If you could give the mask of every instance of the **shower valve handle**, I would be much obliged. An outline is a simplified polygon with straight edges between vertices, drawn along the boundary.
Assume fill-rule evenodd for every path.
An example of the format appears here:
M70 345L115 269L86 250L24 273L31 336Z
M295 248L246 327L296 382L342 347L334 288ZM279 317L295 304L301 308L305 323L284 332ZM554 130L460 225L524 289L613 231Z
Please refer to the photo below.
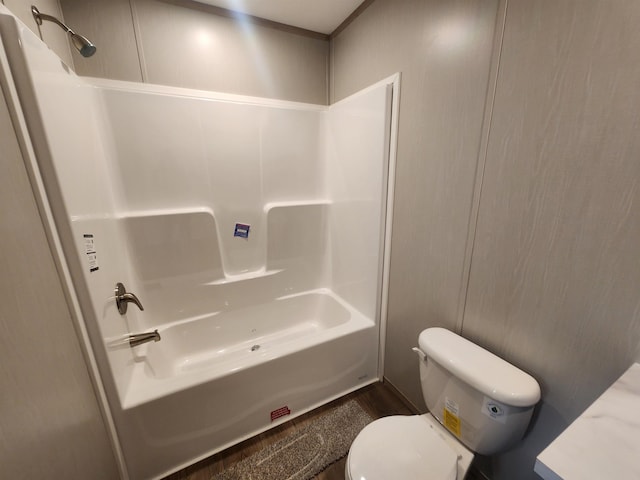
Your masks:
M129 301L130 302L134 303L142 312L144 309L140 301L135 294L126 291L125 287L122 283L118 282L116 285L115 292L116 305L120 314L122 315L126 314L128 305Z

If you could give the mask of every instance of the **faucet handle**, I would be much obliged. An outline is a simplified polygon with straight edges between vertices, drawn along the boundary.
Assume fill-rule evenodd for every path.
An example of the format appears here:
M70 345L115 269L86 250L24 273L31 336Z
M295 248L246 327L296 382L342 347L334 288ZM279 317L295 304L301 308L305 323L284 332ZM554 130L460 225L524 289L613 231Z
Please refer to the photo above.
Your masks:
M115 293L116 305L120 314L122 315L126 314L128 305L129 302L133 302L141 311L145 311L140 301L135 294L126 291L125 286L120 282L116 283Z

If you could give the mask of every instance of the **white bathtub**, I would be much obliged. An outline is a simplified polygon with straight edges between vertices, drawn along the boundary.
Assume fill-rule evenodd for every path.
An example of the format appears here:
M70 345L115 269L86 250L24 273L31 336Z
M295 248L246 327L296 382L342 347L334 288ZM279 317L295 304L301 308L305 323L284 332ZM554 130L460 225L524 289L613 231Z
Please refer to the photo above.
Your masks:
M161 341L148 343L134 348L137 364L123 407L128 409L189 388L249 369L263 363L294 355L298 352L326 343L327 354L331 354L331 341L343 336L374 328L374 322L364 316L328 289L319 289L293 295L280 297L269 302L178 321L159 327Z
M329 339L333 336L354 328L359 323L357 313L351 311L350 307L341 303L330 291L321 290L278 298L272 302L209 315L175 323L159 329L162 339L160 343L149 345L145 360L145 374L155 378L169 378L194 372L209 379L214 379L251 366L256 363L272 359ZM366 320L361 323L364 328L372 323Z
M148 477L150 471L158 472L156 479L176 470L176 465L185 466L356 389L377 380L378 331L374 323L329 290L321 289L278 298L270 302L174 322L158 329L163 340L136 347L137 362L124 407L125 428L121 437L129 454L127 460L132 478Z

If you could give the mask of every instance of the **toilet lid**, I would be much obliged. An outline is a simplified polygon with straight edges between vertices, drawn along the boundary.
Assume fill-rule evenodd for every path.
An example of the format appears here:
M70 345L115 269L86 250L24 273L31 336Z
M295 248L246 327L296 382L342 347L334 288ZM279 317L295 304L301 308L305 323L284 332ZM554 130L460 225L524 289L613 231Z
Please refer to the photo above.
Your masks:
M457 454L423 418L417 416L395 416L383 418L375 421L363 429L352 444L348 459L348 469L352 479L363 480L419 479L432 480L455 480L457 476Z

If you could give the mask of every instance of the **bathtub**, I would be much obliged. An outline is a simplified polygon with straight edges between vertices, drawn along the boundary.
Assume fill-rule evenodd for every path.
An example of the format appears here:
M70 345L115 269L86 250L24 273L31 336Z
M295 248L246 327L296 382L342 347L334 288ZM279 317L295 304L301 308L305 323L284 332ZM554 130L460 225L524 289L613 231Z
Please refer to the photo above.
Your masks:
M359 319L348 305L344 304L328 290L320 290L278 298L267 303L209 315L178 322L160 329L162 344L150 345L145 361L145 372L148 376L160 379L174 377L191 373L204 374L207 378L214 379L268 360L314 344L326 341L336 334L340 335L357 324ZM366 327L369 321L365 320L361 326Z
M167 324L158 329L162 340L135 348L135 370L124 404L125 430L121 436L126 452L134 452L127 460L132 478L146 477L154 470L158 478L199 460L352 391L377 380L378 330L373 320L366 317L329 289L318 289L277 298L269 302L182 320Z
M176 321L158 328L162 341L145 344L134 349L135 371L123 405L125 410L207 382L211 382L248 370L263 363L294 356L299 352L324 344L327 354L331 354L331 341L343 336L375 328L375 324L328 289L319 289L277 298L269 302Z

